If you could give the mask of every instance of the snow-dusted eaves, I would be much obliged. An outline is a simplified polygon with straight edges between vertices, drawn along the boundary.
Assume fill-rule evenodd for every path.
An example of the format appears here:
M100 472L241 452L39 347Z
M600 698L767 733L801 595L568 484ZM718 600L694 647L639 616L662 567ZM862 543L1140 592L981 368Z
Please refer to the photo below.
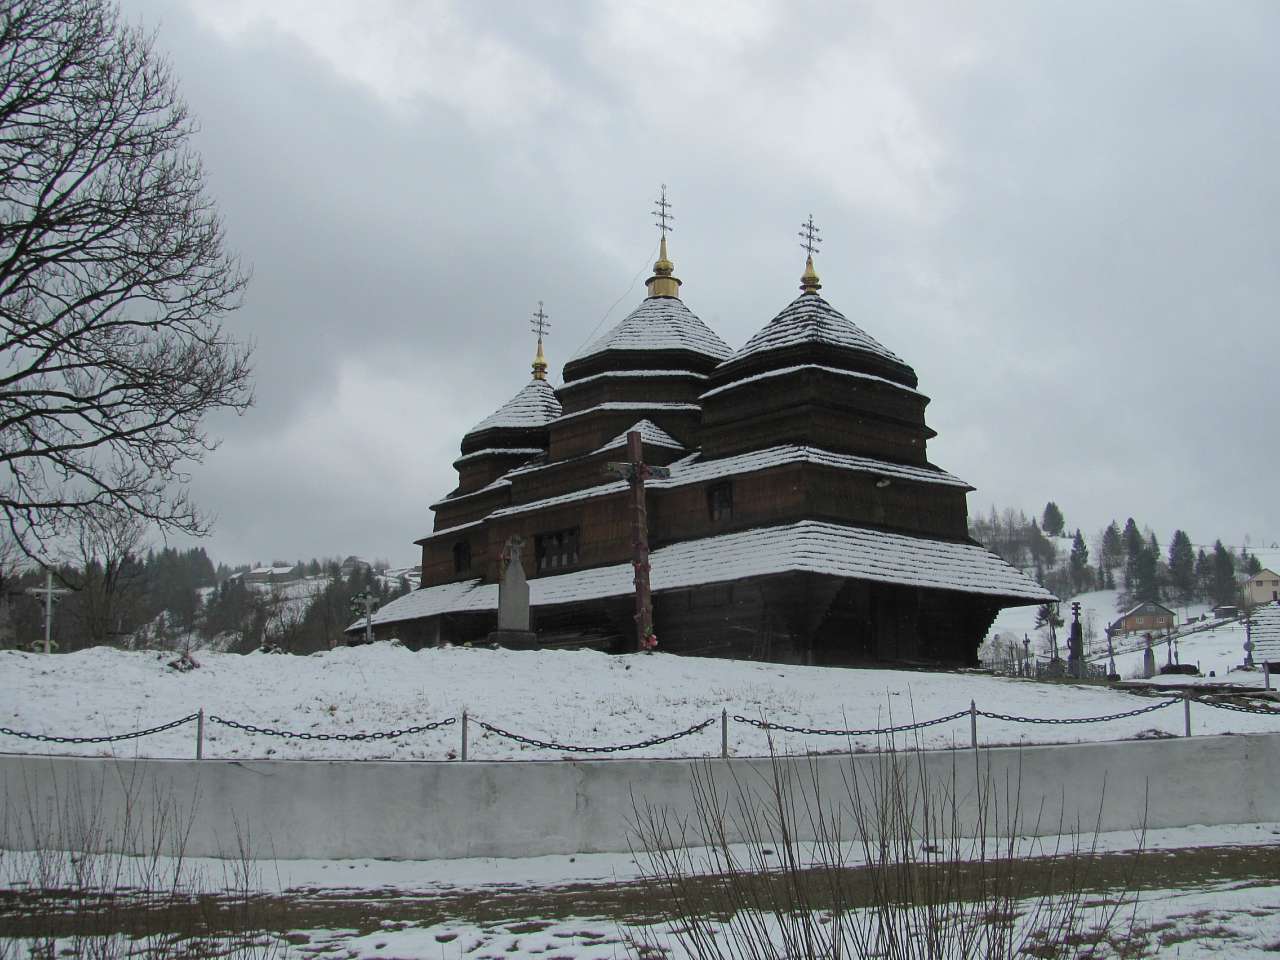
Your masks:
M512 399L468 431L468 435L492 428L535 428L545 426L561 414L561 405L551 385L545 380L533 379L526 384Z
M483 458L495 456L519 456L530 457L544 452L543 448L539 447L531 448L487 448L464 455L454 461L454 466Z
M681 450L685 449L683 445L673 438L650 420L645 419L638 422L606 444L594 452L598 453L626 446L628 434L632 432L640 432L642 444Z
M651 556L651 585L658 592L785 573L808 573L997 597L1027 603L1052 601L1054 596L994 554L973 544L938 541L816 521L804 521L793 524L747 531L674 544L654 551ZM373 615L375 625L449 613L482 612L497 610L498 586L473 580L417 590L392 602ZM626 595L634 592L632 566L628 563L535 579L529 582L532 607L546 607Z
M863 351L897 363L904 362L833 307L818 294L805 293L788 305L766 326L749 339L746 344L730 357L731 361L759 353L807 343L821 343Z
M1274 602L1255 608L1252 617L1251 635L1254 646L1254 658L1256 662L1274 663L1280 660L1280 602Z
M705 399L753 382L782 376L805 370L817 370L858 380L873 382L891 387L904 392L918 396L924 396L919 391L900 383L878 376L816 364L806 364L772 370L739 379L704 392L699 399Z
M597 381L609 379L645 379L682 378L706 381L708 375L692 371L676 370L629 370L627 371L608 371L567 381L562 385L561 390Z
M809 446L784 445L712 460L702 460L700 454L694 453L670 465L671 477L647 481L647 487L662 489L702 483L744 473L800 463L813 464L885 478L955 487L968 491L974 489L962 480L944 471L935 468L898 464L855 455L836 453ZM624 481L616 481L557 496L502 508L490 514L493 519L620 493L630 488Z
M482 519L434 531L420 539L419 543L429 540L457 535L460 532L480 527L485 521Z
M630 314L605 334L588 345L572 359L578 360L609 351L637 351L684 350L723 360L730 356L731 350L725 342L686 307L680 299L669 297L654 297L646 299Z
M596 412L624 412L628 411L641 412L695 412L701 410L700 404L695 404L672 402L648 402L608 401L576 412L558 417L555 423L561 423Z
M447 497L430 505L431 510L447 504L455 504L468 498L483 495L502 487L509 487L512 483L504 476L497 479L483 487L465 494Z

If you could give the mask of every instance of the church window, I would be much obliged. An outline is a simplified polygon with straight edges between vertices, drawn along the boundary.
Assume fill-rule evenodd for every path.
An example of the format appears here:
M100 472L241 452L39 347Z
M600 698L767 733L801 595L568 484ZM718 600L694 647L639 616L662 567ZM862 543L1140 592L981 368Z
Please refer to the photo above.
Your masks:
M732 483L727 481L714 484L707 489L707 500L709 516L713 522L731 520L733 516L733 496Z
M455 573L463 573L468 572L471 568L471 551L469 541L464 540L454 544L453 549L453 560Z
M556 571L575 565L578 561L578 550L579 532L577 528L573 528L536 535L535 542L536 568L539 573Z

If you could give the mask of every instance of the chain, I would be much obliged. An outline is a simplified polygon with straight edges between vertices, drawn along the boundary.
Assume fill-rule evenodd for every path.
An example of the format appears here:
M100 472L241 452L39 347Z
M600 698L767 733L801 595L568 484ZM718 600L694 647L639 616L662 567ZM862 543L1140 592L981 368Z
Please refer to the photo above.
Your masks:
M291 739L325 741L355 742L389 740L433 730L456 723L458 719L453 717L418 726L372 733L338 734L299 732L262 727L239 722L210 714L208 721L253 734L260 734Z
M198 712L179 719L156 727L122 734L92 737L77 737L45 735L16 730L0 726L0 734L18 737L22 739L43 742L65 744L87 744L110 743L135 739L167 731L198 719Z
M1151 705L1126 712L1096 717L1074 718L1047 718L1025 717L987 712L979 710L976 714L991 719L1021 723L1064 725L1104 722L1128 718L1156 711L1182 702L1182 698L1171 698Z
M599 754L630 751L649 747L668 742L700 732L716 722L714 717L672 734L635 743L611 746L587 746L564 744L538 740L510 732L473 717L469 721L496 735L533 747L572 753Z
M753 719L738 715L731 717L735 722L748 724L763 730L778 731L797 734L821 736L866 736L891 734L920 729L953 721L970 714L967 709L947 716L925 721L881 728L872 728L859 730L829 729L798 727L761 720Z
M1228 711L1271 716L1280 717L1280 710L1275 710L1268 708L1262 707L1238 705L1208 700L1202 700L1196 702L1212 707Z

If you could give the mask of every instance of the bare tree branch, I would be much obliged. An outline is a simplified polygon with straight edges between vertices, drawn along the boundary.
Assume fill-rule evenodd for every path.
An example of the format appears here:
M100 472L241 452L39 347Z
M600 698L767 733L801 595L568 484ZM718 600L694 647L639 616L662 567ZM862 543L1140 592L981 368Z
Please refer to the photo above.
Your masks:
M250 348L225 332L220 321L239 306L247 278L236 258L225 251L222 224L205 190L202 165L189 146L194 127L167 63L155 53L151 36L124 24L111 0L0 0L0 512L17 545L29 555L47 559L49 543L77 528L86 512L110 508L168 530L202 534L208 526L185 492L186 470L216 445L201 425L210 411L246 409L252 402Z

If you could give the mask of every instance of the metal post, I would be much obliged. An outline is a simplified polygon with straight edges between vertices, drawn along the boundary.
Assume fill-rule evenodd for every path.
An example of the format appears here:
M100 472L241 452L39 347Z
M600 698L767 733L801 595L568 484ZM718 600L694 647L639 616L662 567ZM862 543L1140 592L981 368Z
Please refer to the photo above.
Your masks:
M1187 689L1184 693L1184 707L1185 737L1192 737L1191 724L1191 692Z
M721 758L728 758L728 726L727 709L722 709L721 738Z
M468 718L467 711L463 710L461 718L461 761L468 761Z
M976 702L971 699L970 713L971 727L971 747L976 750L978 748L977 717Z
M1264 688L1267 690L1271 690L1271 680L1269 666L1268 662L1264 660L1263 665Z
M205 720L205 712L203 707L198 710L197 724L196 760L203 760L203 747Z

